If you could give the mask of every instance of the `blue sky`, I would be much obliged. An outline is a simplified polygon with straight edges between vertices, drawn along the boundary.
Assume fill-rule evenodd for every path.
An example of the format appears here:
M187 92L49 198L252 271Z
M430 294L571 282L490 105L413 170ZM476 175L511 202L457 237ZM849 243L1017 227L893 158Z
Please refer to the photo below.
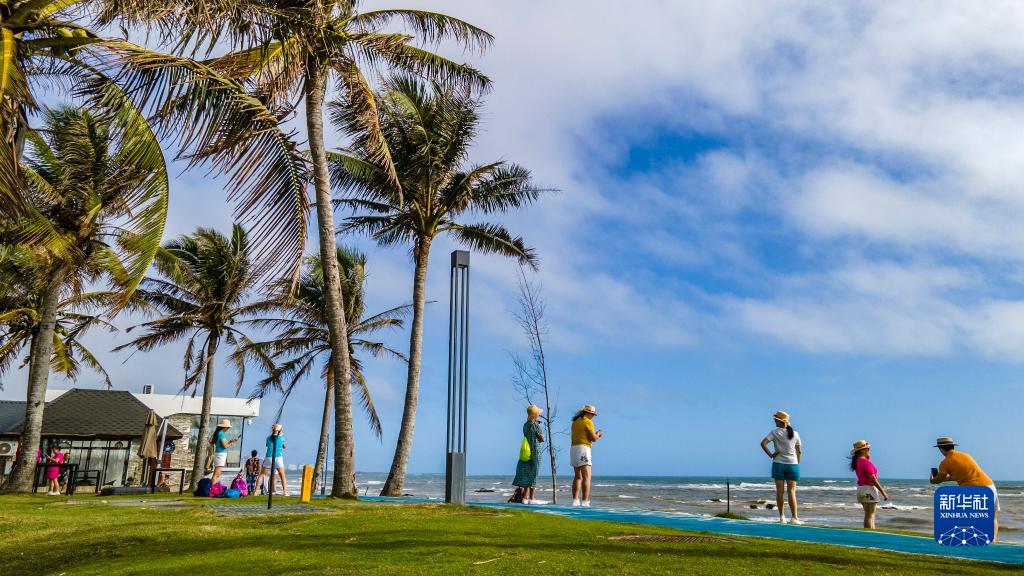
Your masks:
M954 435L996 479L1024 479L1021 362L1024 358L1024 193L1024 88L1019 79L1024 59L1023 8L1001 2L950 3L642 2L628 8L610 0L543 2L409 1L465 18L496 34L495 47L474 62L495 80L474 160L510 159L531 168L539 182L562 190L529 211L502 219L538 249L551 329L548 353L563 416L585 403L597 404L606 436L595 449L595 474L766 475L769 467L758 446L777 408L789 411L806 444L805 475L843 475L848 446L860 437L871 440L882 477L922 477L936 461L935 436ZM524 407L513 388L508 351L525 347L509 311L515 304L515 265L500 258L473 256L470 472L512 474ZM447 309L429 306L421 402L411 472L443 471ZM394 362L370 361L366 370L386 429L379 443L359 420L357 458L360 471L386 471L401 413L404 370ZM169 236L203 225L226 228L231 217L219 184L194 171L175 180ZM369 252L371 312L410 300L411 265L405 250L382 250L362 239L345 239ZM142 358L103 354L117 386L135 389L148 382L167 393L180 386L181 349L170 347ZM284 417L291 461L312 460L322 387L313 382L291 400ZM447 255L454 245L435 244L428 298L447 300ZM23 373L6 378L3 398L23 395ZM94 347L107 350L124 337L96 335ZM225 366L217 390L232 392ZM404 347L405 334L393 334L388 342ZM262 413L272 414L277 401L269 399Z

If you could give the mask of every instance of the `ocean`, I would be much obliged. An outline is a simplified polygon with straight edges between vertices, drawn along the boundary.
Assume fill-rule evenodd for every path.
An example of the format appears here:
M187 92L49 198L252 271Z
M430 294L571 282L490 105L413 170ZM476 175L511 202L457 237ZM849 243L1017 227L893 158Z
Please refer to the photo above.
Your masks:
M726 510L727 483L731 494L731 511L759 522L776 522L777 511L766 506L775 502L774 484L766 477L679 477L597 476L592 483L592 506L666 511L710 516ZM799 516L807 523L841 527L860 527L863 516L862 508L855 500L856 484L852 478L805 478L798 487ZM931 533L933 522L932 506L934 487L925 480L903 480L883 479L892 500L882 505L875 516L879 528ZM1000 515L1000 539L1005 542L1024 543L1024 481L997 482L1002 511ZM505 502L512 493L511 476L494 476L480 475L467 478L467 502ZM416 497L441 499L444 495L444 474L416 474L407 476L404 493ZM386 477L384 473L359 473L357 478L360 494L377 495ZM570 477L558 476L558 504L571 504ZM538 478L537 499L551 501L550 476ZM290 472L290 489L297 492L297 472Z

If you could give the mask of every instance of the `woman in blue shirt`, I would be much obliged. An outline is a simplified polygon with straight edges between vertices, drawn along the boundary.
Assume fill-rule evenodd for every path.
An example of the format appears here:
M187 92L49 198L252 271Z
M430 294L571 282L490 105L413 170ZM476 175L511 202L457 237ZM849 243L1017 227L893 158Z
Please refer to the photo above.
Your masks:
M238 439L237 437L230 440L226 439L227 432L231 427L231 422L227 419L222 419L214 432L210 442L214 447L213 462L214 470L211 479L211 485L217 483L221 474L222 468L225 466L230 446L236 443Z
M287 488L283 454L286 447L284 437L281 433L283 426L279 423L275 423L272 427L271 434L266 439L266 451L257 485L262 485L264 475L269 474L269 482L268 489L274 492L274 482L273 471L275 468L281 481L283 496L289 496Z

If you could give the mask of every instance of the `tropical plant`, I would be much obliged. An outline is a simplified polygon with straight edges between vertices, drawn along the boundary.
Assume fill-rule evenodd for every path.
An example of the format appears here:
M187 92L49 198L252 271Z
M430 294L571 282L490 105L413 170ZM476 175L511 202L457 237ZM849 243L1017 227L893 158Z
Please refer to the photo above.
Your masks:
M55 337L62 298L80 299L81 286L107 281L115 294L111 314L126 303L152 259L164 227L167 210L168 180L164 159L154 135L143 125L128 129L104 122L87 112L69 108L43 109L43 128L26 132L27 156L19 169L24 184L17 194L25 201L21 217L0 216L0 239L13 251L31 251L33 303L34 331L31 336L22 460L6 489L13 491L29 491L32 485L34 457L39 446L46 389L55 346L63 341ZM34 235L42 229L48 240L46 246L19 245L20 240Z
M213 229L199 228L193 233L165 243L154 262L159 277L146 277L134 296L160 317L128 329L143 328L145 333L130 342L117 347L115 351L132 347L144 353L164 344L185 340L184 369L185 373L183 390L195 392L202 385L202 404L197 445L190 484L193 490L204 473L214 381L214 369L217 352L222 342L231 345L235 354L253 342L238 328L247 317L273 309L275 303L265 300L247 303L248 296L255 283L252 267L247 233L240 225L234 224L230 238ZM237 376L236 391L240 389L245 373L245 365L236 363Z
M1 275L5 280L0 289L0 377L12 370L26 367L30 360L29 355L21 358L21 354L32 342L38 329L42 302L38 271L31 261L31 253L24 252L17 257L0 261ZM109 376L95 355L83 344L82 339L90 329L96 327L115 333L117 329L103 317L117 302L120 295L115 292L92 292L83 294L62 294L59 300L53 336L50 370L71 381L75 381L83 367L91 369L100 375L107 386L112 385Z
M472 165L468 163L469 148L479 126L479 101L467 93L424 82L410 76L395 76L385 81L384 92L378 95L381 133L391 154L386 159L375 152L374 136L367 133L353 103L343 100L332 104L332 119L338 129L352 139L352 147L331 154L331 175L340 204L360 213L346 219L339 231L365 233L384 246L411 244L414 265L413 310L404 411L393 462L381 495L401 495L412 442L420 380L424 306L430 247L437 236L449 233L458 243L481 252L510 256L527 265L535 266L535 252L501 225L490 223L463 224L461 218L468 213L497 214L529 205L547 190L534 186L527 168L501 161Z
M227 196L235 202L239 219L247 221L256 238L255 252L266 275L286 269L296 273L303 251L307 226L307 164L291 138L277 126L285 111L273 110L236 81L193 59L152 50L122 39L108 38L81 23L98 11L102 31L115 29L106 15L106 0L0 0L0 216L21 219L32 215L32 198L27 196L19 161L29 129L29 118L40 111L41 94L70 94L109 125L109 130L130 145L125 148L140 156L136 163L164 162L153 133L179 145L179 155L192 165L207 162L214 172L228 175ZM43 221L23 228L20 242L51 246L62 242ZM151 248L135 261L131 271L141 279L154 252ZM138 232L153 249L159 245L161 228L153 227Z
M312 485L316 486L321 478L326 458L335 383L330 358L331 348L327 322L325 285L322 262L318 256L309 256L293 295L285 281L278 284L278 300L283 317L254 319L254 324L274 332L271 340L256 343L244 350L246 357L253 358L269 368L268 376L258 383L251 397L260 399L271 391L282 393L277 419L297 385L302 381L320 364L320 374L325 383L325 399ZM352 249L340 246L336 253L341 274L347 326L348 348L351 359L351 377L372 430L380 439L382 427L363 373L362 363L356 352L361 350L375 357L393 357L404 361L406 356L381 342L367 339L373 334L387 328L401 328L411 305L403 305L364 318L365 298L365 255Z
M365 72L389 68L405 71L466 89L486 89L490 80L468 65L456 63L412 44L410 34L383 31L390 23L401 23L422 41L434 44L448 39L481 52L492 40L491 34L458 19L426 10L389 9L359 12L356 0L103 0L103 20L156 25L166 40L209 53L225 44L239 49L204 62L209 68L245 86L277 109L299 98L304 101L306 126L312 166L320 257L325 267L326 307L337 392L335 396L335 462L332 496L356 498L350 369L340 275L334 257L336 249L327 154L323 131L323 107L327 86L334 83L345 97L354 122L365 136L363 151L385 168L392 167L391 155L381 132L376 101ZM401 200L401 186L397 173L387 173Z

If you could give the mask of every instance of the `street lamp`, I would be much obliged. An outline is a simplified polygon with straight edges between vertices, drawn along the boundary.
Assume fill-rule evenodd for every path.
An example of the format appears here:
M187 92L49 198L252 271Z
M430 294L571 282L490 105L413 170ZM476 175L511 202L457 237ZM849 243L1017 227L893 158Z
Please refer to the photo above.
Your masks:
M464 504L466 488L466 448L468 392L468 356L469 270L470 252L458 250L451 252L449 342L447 424L445 501L449 503Z

